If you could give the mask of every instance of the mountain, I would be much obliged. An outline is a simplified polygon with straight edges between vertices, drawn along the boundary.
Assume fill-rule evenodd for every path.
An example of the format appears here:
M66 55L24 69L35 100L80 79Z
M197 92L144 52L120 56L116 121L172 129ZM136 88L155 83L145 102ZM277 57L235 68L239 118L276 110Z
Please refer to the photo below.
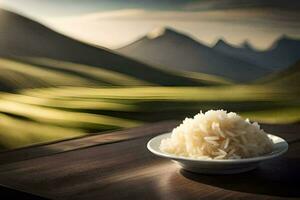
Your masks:
M207 81L196 80L174 73L157 68L151 66L120 55L110 50L89 45L60 34L34 21L27 18L6 10L0 9L0 56L3 57L41 57L68 62L77 63L95 67L132 77L134 79L141 80L156 85L207 85Z
M269 70L259 67L239 59L227 55L200 43L188 36L178 32L170 28L161 28L159 29L155 29L146 36L128 45L116 50L122 54L147 63L167 68L185 70L189 71L205 73L219 76L239 82L251 81L268 73Z
M240 46L233 46L224 41L225 40L220 39L213 48L221 53L252 63L260 66L274 70L278 70L283 69L288 67L300 59L300 40L293 39L287 36L283 36L274 42L272 46L268 49L263 51L259 51L252 47L249 42L247 42Z

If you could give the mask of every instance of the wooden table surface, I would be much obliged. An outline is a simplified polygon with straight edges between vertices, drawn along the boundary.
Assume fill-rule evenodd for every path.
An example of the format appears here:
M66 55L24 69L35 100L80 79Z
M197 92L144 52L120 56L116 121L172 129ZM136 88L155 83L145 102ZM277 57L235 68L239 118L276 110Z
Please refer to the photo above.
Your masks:
M258 169L245 173L233 175L204 175L191 173L181 169L171 161L152 155L146 148L147 141L154 136L171 130L178 122L170 121L151 124L136 128L80 138L61 142L0 153L0 185L46 198L53 199L149 199L164 199L168 200L179 199L274 199L300 199L300 124L290 125L262 125L266 131L280 136L286 139L290 144L288 152L282 157L263 163Z

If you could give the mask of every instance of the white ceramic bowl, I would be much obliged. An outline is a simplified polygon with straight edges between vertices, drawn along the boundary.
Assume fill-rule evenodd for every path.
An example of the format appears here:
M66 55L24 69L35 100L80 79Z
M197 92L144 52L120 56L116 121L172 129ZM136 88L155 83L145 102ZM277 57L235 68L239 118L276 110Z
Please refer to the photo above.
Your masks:
M162 139L171 137L171 133L167 133L155 137L150 140L147 145L148 150L154 154L161 157L167 158L172 160L186 170L198 173L209 174L231 174L245 172L257 168L260 162L276 158L284 153L288 150L288 143L283 139L279 137L274 135L268 134L268 137L274 142L274 147L272 152L261 156L250 158L241 159L215 160L210 160L190 158L181 156L178 156L162 152L159 148Z

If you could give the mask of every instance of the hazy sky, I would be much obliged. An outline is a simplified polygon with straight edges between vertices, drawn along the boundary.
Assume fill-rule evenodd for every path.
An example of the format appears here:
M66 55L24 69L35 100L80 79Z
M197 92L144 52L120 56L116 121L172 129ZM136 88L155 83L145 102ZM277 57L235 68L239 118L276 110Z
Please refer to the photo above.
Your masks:
M99 1L93 0L0 0L1 7L20 12L45 24L59 31L87 42L110 48L115 48L126 44L146 34L153 29L159 26L169 26L186 33L203 42L209 44L213 44L217 39L221 37L233 44L237 45L248 39L255 47L262 48L267 48L277 38L284 34L300 38L300 1L282 0L198 0L103 0Z

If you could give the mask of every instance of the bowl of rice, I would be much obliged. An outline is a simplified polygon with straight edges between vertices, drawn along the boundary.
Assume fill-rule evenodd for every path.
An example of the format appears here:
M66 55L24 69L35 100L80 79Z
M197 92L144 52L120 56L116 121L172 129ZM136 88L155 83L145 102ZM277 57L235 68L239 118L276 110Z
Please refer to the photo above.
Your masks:
M153 138L148 142L147 147L152 153L159 156L171 159L176 163L186 170L198 173L213 174L229 174L245 172L257 168L259 163L280 156L288 150L288 143L283 139L274 135L268 134L261 128L257 122L250 122L249 119L244 119L236 113L222 110L210 110L204 113L201 112L192 118L187 118L177 127L170 133L166 133Z

